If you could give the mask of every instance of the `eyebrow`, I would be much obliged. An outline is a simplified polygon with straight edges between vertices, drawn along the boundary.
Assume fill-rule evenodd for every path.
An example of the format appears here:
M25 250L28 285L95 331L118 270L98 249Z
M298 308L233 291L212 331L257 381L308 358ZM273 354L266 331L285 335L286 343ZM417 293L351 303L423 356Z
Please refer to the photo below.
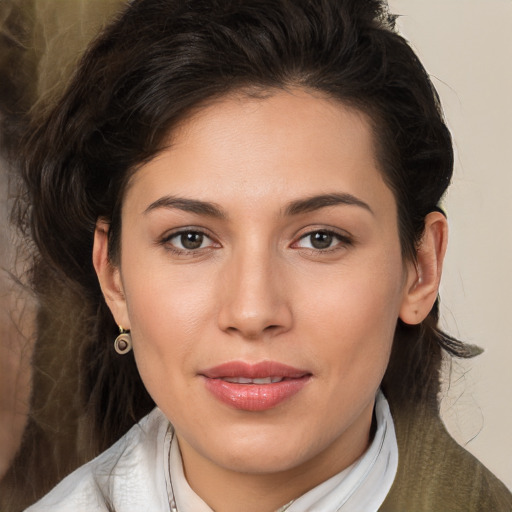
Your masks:
M331 206L344 205L357 206L366 210L373 214L371 207L365 202L350 194L346 193L331 193L313 196L303 199L295 200L287 204L284 210L284 216L292 216L307 213ZM165 196L153 202L145 209L144 215L158 208L176 209L197 214L220 219L226 219L227 215L220 206L212 202L177 197L175 196Z
M347 205L360 207L368 211L372 214L374 213L370 206L365 202L350 194L346 193L332 193L330 194L317 195L311 197L290 202L285 209L285 215L290 216L307 213L331 206L342 205Z
M165 196L150 204L145 210L144 215L156 209L162 208L171 209L176 209L201 215L222 219L226 218L226 215L220 206L219 206L214 203L191 199L172 196Z

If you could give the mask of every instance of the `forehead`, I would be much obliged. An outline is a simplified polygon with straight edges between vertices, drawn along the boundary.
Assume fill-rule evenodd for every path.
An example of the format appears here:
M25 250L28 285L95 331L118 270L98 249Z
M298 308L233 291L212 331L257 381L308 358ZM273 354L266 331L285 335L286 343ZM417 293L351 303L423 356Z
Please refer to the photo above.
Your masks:
M289 91L276 91L272 94L256 97L240 93L221 98L197 110L183 121L171 134L167 148L137 171L131 181L126 200L137 199L141 204L156 200L163 192L210 200L214 194L217 200L238 200L254 204L273 196L283 201L294 200L296 196L341 192L364 196L366 202L380 203L383 195L394 203L390 190L384 182L376 160L374 138L371 122L364 113L318 93L296 89Z

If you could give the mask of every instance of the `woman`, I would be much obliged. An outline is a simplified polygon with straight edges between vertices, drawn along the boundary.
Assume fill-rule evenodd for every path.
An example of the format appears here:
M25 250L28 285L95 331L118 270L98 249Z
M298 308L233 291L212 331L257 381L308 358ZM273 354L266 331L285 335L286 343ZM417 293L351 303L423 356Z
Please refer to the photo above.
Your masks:
M404 40L392 31L393 20L379 1L325 1L181 2L136 0L88 51L65 95L27 141L24 173L30 196L29 228L42 257L35 267L35 283L44 305L41 333L53 310L47 299L57 286L73 287L82 314L72 320L79 335L70 343L78 353L84 424L88 422L94 454L116 444L68 478L30 510L279 510L510 510L512 500L503 485L447 436L438 418L437 399L441 350L466 358L476 352L437 330L437 295L447 236L446 219L437 206L451 179L453 153L436 94L422 66Z

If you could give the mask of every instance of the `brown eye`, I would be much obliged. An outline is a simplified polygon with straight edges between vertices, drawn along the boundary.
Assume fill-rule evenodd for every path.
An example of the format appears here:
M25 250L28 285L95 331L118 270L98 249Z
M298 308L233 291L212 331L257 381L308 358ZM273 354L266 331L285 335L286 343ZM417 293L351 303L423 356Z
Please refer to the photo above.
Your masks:
M180 241L183 248L188 250L192 250L201 248L205 237L202 233L196 232L188 232L180 234Z
M332 233L325 232L319 231L309 235L310 239L311 246L316 249L326 249L331 247L334 237Z
M352 245L352 241L350 237L327 230L318 230L316 231L312 231L302 236L294 245L297 248L308 249L318 251L326 251L346 247Z
M195 251L215 246L216 245L214 241L204 233L199 231L180 231L164 239L162 243L177 251L185 252L190 251Z

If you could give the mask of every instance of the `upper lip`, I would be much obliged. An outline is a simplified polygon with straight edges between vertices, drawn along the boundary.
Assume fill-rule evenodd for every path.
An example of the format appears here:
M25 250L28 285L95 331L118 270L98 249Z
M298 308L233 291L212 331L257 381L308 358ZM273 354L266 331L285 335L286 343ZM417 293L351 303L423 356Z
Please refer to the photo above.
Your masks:
M230 361L207 369L200 372L200 374L208 378L226 378L244 377L250 379L254 379L270 377L296 378L300 378L310 374L310 372L281 363L273 361L264 361L256 363L250 363L242 361Z

